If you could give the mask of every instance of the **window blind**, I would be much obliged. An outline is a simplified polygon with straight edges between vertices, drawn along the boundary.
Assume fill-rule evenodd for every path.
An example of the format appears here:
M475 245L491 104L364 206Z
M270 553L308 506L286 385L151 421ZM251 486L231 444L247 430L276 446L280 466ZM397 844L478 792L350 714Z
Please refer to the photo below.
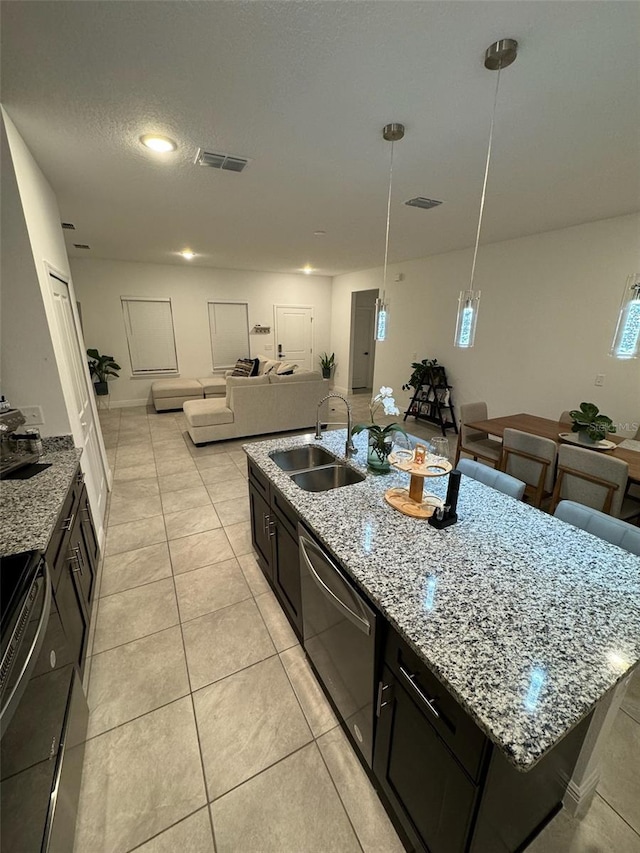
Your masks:
M171 299L148 299L129 297L121 297L133 375L143 375L149 373L176 374L178 370L171 301Z
M238 359L249 357L249 338L248 307L247 303L217 302L208 302L213 370L233 367Z

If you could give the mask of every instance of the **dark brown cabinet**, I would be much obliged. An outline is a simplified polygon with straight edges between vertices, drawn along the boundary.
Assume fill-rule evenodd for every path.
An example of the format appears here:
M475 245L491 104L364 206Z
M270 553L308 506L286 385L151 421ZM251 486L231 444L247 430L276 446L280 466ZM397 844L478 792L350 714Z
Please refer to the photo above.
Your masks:
M64 631L76 662L82 674L86 653L91 609L94 593L96 568L98 556L98 545L82 474L78 471L66 497L60 515L52 533L46 555L51 572L54 593Z
M296 513L278 490L270 484L259 469L249 462L249 499L250 503L252 543L258 555L258 561L298 637L302 637L302 623L298 537L297 529L298 517Z

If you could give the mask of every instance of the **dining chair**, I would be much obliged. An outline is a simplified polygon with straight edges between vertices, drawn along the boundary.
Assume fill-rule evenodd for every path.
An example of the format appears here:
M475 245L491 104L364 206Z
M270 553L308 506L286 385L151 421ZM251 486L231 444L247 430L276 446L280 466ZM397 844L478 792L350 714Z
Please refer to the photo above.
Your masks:
M499 469L526 483L525 496L535 507L540 508L544 499L552 496L557 452L557 444L549 439L506 427L503 434L502 457Z
M572 424L572 419L569 410L566 410L561 413L560 419L559 417L559 422L563 423Z
M633 554L640 556L640 529L622 520L613 517L597 510L569 500L562 500L558 504L554 513L555 517L574 526L582 529L612 544L616 545Z
M525 483L505 473L475 461L466 458L459 461L456 467L464 475L469 477L518 500L522 500L526 486Z
M628 464L624 460L609 456L602 452L565 445L561 445L558 454L558 469L551 507L552 512L561 500L567 499L603 512L617 518L628 519L640 516L640 503L624 497L628 478Z
M489 439L487 432L482 432L469 428L466 424L475 421L487 420L488 416L486 403L481 401L476 403L462 404L460 408L460 429L455 460L456 467L460 456L463 452L471 456L475 462L480 458L496 467L499 462L502 448L502 444L499 440Z

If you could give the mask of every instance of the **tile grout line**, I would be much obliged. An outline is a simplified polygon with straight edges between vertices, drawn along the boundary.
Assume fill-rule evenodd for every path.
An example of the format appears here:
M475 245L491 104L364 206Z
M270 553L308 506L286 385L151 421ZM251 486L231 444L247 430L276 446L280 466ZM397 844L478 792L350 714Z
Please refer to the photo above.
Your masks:
M640 832L632 825L629 822L597 789L596 794L623 822L626 825L634 832L634 834L640 838Z

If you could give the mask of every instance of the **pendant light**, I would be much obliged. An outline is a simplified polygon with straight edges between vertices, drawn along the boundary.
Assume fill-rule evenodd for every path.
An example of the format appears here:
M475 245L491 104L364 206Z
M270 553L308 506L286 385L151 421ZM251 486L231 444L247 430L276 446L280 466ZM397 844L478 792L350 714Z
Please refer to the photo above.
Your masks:
M473 289L478 249L482 225L492 148L494 126L501 70L512 64L516 60L518 44L516 40L507 38L497 41L488 48L485 53L484 65L488 70L497 71L497 75L483 184L469 288L460 292L454 341L455 346L461 348L471 348L474 344L475 335L481 292Z
M629 275L624 290L616 328L610 351L610 355L622 360L639 358L640 354L640 273Z
M391 143L388 196L387 205L386 230L382 294L376 299L375 308L374 338L376 342L384 341L387 335L388 315L388 305L385 298L386 290L390 225L390 212L392 193L392 183L393 163L394 143L404 137L405 130L404 125L397 123L391 123L384 126L383 131L383 138Z

